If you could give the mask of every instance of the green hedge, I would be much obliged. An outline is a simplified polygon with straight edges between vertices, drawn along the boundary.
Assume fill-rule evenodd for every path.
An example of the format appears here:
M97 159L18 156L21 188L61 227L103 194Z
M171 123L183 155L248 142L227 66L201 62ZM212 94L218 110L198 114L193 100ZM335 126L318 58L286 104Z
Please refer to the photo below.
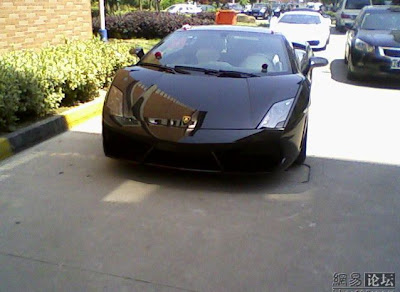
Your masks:
M91 100L97 96L98 90L110 83L116 70L124 66L134 63L136 58L128 54L129 50L135 44L128 44L116 41L108 43L104 43L98 39L86 41L77 41L58 46L47 47L38 51L32 50L14 51L0 56L0 130L12 130L19 120L43 116L51 113L61 105L68 105Z

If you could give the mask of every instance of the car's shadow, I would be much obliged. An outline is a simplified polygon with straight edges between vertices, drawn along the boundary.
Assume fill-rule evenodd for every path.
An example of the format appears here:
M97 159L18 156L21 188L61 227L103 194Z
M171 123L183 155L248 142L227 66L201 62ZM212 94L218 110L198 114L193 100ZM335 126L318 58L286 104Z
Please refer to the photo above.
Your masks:
M398 80L382 79L377 79L371 76L371 78L364 78L360 80L355 81L347 79L347 66L344 62L344 59L336 59L331 62L330 67L331 75L332 79L338 82L353 85L367 87L386 89L400 89L400 83Z
M338 31L334 25L330 27L330 34L333 35L345 35L346 33L345 31L343 32Z

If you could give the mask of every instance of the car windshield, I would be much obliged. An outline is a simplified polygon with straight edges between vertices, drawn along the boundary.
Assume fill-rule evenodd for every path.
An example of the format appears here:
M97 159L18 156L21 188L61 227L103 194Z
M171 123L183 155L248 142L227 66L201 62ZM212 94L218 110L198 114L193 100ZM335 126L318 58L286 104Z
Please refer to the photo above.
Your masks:
M371 4L370 0L347 0L345 7L345 9L361 9L366 6L371 5Z
M400 27L400 12L387 12L385 13L366 13L363 18L361 24L361 29L370 30L398 30Z
M157 66L163 69L172 69L178 66L180 70L175 71L178 73L186 72L190 74L193 73L191 69L185 70L185 66L197 69L202 69L222 71L232 71L239 72L261 76L267 74L286 74L292 72L286 45L282 36L264 33L236 31L210 30L189 30L176 31L157 45L147 54L141 60L138 65L148 66L151 69L157 70Z
M321 23L320 19L318 16L314 15L307 15L295 14L289 15L291 14L285 14L280 20L279 22L281 23L300 24L317 24Z
M260 3L259 4L255 4L254 3L253 8L259 9L261 8L265 8L268 6L265 4Z

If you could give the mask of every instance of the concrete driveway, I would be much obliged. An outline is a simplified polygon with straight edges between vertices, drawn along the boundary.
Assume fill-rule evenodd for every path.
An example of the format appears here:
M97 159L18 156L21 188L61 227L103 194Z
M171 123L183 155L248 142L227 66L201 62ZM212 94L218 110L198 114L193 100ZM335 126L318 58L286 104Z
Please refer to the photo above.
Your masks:
M99 117L74 129L0 163L0 291L332 291L333 273L400 272L400 217L398 213L400 206L400 141L398 134L400 97L398 85L372 81L356 84L347 82L343 61L344 35L332 35L327 51L316 54L330 58L330 66L315 70L309 133L309 157L304 165L280 174L257 176L229 176L165 171L143 168L105 158L102 153Z

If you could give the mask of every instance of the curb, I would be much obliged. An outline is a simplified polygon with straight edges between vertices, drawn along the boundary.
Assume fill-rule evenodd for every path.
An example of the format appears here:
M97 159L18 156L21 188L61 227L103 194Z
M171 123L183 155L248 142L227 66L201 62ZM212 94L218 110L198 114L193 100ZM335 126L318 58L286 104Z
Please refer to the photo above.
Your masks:
M104 95L90 102L84 104L76 108L68 110L58 115L46 119L6 135L0 138L0 161L17 153L55 136L67 131L73 127L84 122L93 117L100 115L102 111L104 100Z

